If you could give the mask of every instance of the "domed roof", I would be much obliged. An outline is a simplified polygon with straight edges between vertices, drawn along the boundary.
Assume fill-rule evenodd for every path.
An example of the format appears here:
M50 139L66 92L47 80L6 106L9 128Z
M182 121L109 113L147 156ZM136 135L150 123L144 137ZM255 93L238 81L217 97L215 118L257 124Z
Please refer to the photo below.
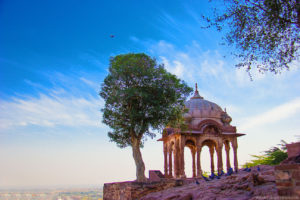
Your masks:
M224 112L221 108L221 107L214 103L206 100L201 97L198 92L197 87L197 83L196 85L196 89L193 97L185 103L186 108L190 111L183 116L186 118L212 118L221 119L222 115Z

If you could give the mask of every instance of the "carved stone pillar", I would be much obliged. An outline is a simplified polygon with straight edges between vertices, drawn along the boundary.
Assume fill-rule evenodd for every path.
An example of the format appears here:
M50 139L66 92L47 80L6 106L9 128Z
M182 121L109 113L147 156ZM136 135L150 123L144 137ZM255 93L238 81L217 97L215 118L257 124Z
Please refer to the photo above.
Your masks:
M214 173L214 146L209 146L210 155L211 165L211 173Z
M217 157L218 162L217 160L218 166L218 173L222 173L221 172L223 169L222 153L222 149L223 147L221 143L218 147L217 149L216 147Z
M228 142L225 142L225 146L226 156L226 165L227 171L231 168L230 159L230 146Z
M169 177L173 177L172 172L172 148L170 145L169 152Z
M234 156L234 168L235 172L238 172L238 165L237 150L238 147L237 142L237 138L234 138L233 142L232 140L232 145Z
M237 173L238 169L238 165L237 152L237 147L235 147L234 149L233 147L234 157L234 169Z
M172 171L174 172L173 175L174 178L177 178L177 167L178 169L177 162L177 152L176 147L175 145L173 152L173 159L174 157L173 164L174 162L173 166L174 170Z
M167 145L164 141L163 152L164 150L164 174L167 178L168 174L168 150Z
M181 177L181 153L180 148L178 148L177 161L177 177Z
M181 163L180 167L181 165L180 170L180 176L182 177L186 177L185 173L185 169L184 154L185 140L185 136L181 135L180 144L180 153L181 161L180 165Z
M174 177L178 178L180 175L180 154L179 145L179 141L180 140L176 139L174 149Z
M197 146L197 175L199 178L202 174L201 165L201 154L202 146Z
M193 175L191 176L196 177L196 166L195 157L196 151L194 147L192 150L191 148L192 158L192 173Z

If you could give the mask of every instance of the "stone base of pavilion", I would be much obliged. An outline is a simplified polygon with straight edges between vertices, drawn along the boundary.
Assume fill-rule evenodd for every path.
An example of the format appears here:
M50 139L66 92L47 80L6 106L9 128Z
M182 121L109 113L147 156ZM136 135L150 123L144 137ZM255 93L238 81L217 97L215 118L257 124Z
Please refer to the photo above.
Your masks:
M158 170L149 170L149 179L145 182L130 181L122 182L106 183L104 184L103 195L104 200L131 200L140 199L141 197L153 192L161 191L169 188L181 186L195 182L195 178L183 178L179 179L179 178L166 177Z
M181 179L165 178L161 178L157 181L148 179L148 181L146 182L140 182L132 181L122 182L106 183L104 184L103 193L103 199L106 200L137 200L146 195L150 193L157 192L171 188L181 186L195 182L195 180L193 179Z

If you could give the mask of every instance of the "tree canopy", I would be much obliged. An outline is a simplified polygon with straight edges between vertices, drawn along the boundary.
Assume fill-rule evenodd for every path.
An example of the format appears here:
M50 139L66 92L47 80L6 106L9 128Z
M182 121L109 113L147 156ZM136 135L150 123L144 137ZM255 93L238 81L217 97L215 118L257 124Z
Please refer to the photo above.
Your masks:
M214 8L213 17L203 16L205 20L210 24L206 27L215 27L219 31L225 31L226 35L224 38L226 44L235 46L236 50L232 52L239 60L237 67L245 67L249 73L252 67L257 67L260 72L264 72L269 71L276 74L284 69L289 69L290 65L293 61L299 60L300 32L300 0L224 0L222 8Z
M105 79L101 89L100 95L105 101L105 106L102 110L103 114L103 122L113 130L108 133L111 141L115 142L119 147L123 148L128 146L132 146L134 160L136 165L136 173L138 181L145 181L145 176L144 174L145 168L140 151L140 149L148 135L152 138L156 135L149 130L160 129L172 121L178 120L181 116L184 109L184 102L192 90L192 88L188 87L185 82L179 79L165 70L162 64L158 65L156 60L143 53L135 54L132 53L115 56L110 59L109 73Z

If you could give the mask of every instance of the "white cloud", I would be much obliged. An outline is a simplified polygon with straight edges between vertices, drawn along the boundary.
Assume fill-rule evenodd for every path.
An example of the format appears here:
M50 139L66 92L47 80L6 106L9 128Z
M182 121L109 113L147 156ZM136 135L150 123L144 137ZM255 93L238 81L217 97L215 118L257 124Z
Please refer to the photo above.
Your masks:
M185 31L183 28L185 24L177 19L173 16L163 11L162 11L158 18L158 20L154 26L156 26L156 28L170 37L175 39L177 38L174 32L178 32L183 34ZM167 27L169 28L166 28Z
M55 91L51 94L41 94L37 97L21 98L14 98L11 100L0 100L0 130L5 130L3 129L34 125L44 127L52 127L61 125L64 126L100 126L101 116L100 110L103 103L100 98L94 97L90 97L86 98L82 97L75 97L60 91Z
M176 75L177 76L181 78L183 77L183 75L185 68L184 66L180 61L176 60L172 61L171 65L170 63L165 57L161 56L160 58L163 62L167 71L171 72L171 73Z
M295 114L300 113L300 97L299 97L273 108L265 112L255 116L249 118L245 120L246 122L240 126L244 130L255 127L259 127L259 126L277 122L284 119L291 118L295 115Z
M32 94L23 95L19 94L8 99L0 99L0 131L2 132L7 129L14 130L14 128L27 127L33 126L46 127L66 126L71 127L89 126L92 127L103 127L101 120L101 113L100 111L103 106L104 102L98 95L100 89L100 85L94 77L94 75L87 75L83 73L76 73L70 72L67 74L56 72L51 72L53 73L41 74L48 82L44 83L37 83L29 80L25 80L25 83L32 88Z
M93 81L87 79L83 77L78 78L87 85L92 88L94 88L92 89L96 92L94 93L98 93L100 90L100 84L96 83Z
M234 68L232 69L228 67L220 54L216 51L203 51L200 46L197 42L193 41L191 45L187 45L184 49L178 49L173 45L165 41L160 41L149 45L149 51L153 54L157 55L165 66L168 71L189 82L194 83L198 81L199 79L204 80L213 79L228 84L233 81L232 76L234 73Z

